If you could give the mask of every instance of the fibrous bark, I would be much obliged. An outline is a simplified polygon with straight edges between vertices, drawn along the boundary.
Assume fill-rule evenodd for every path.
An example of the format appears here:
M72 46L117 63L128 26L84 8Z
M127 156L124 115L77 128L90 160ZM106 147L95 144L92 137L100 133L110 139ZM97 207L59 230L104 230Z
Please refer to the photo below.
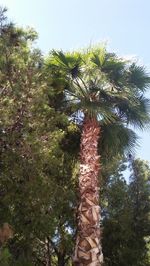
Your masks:
M100 168L99 158L97 149L98 147L98 142L100 131L100 127L96 119L86 117L83 125L83 129L81 138L80 155L81 159L79 181L79 185L80 201L78 209L78 227L76 241L75 252L73 260L75 266L86 266L101 266L103 261L103 257L102 253L100 237L100 218L99 195L99 189L98 176Z

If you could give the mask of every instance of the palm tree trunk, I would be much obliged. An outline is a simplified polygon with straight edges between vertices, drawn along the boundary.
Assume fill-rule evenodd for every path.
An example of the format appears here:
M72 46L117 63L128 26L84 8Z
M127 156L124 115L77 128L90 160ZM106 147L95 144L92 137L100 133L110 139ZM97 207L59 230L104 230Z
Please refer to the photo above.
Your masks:
M80 203L78 209L78 226L74 259L73 257L74 265L83 266L87 265L90 266L102 266L103 258L100 239L100 218L99 195L99 189L98 176L100 168L98 152L98 142L100 131L100 127L96 119L93 119L86 117L83 125L83 129L81 138L80 153L81 160L80 169L79 183Z

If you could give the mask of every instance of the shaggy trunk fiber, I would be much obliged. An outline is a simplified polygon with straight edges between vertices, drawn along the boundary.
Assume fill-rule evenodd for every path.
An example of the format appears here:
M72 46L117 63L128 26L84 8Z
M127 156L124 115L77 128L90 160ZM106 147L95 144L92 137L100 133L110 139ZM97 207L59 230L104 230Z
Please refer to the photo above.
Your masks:
M99 195L99 191L98 176L100 168L99 159L97 148L98 148L98 143L100 128L96 120L86 117L83 125L83 129L81 139L80 154L81 160L79 181L80 203L78 209L78 226L76 242L74 258L74 265L83 266L101 266L103 261L102 249L100 239L100 218Z

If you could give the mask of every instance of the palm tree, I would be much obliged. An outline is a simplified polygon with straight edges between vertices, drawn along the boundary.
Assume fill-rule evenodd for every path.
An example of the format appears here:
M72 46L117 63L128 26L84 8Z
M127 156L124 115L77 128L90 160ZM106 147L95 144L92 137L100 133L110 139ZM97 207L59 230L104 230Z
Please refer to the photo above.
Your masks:
M108 53L105 47L89 48L91 49L81 52L64 53L61 51L52 51L50 58L48 60L48 64L51 68L51 71L58 81L64 80L65 86L64 91L65 105L68 112L73 112L77 122L83 120L80 147L80 163L79 186L80 201L78 208L78 221L75 251L73 260L75 265L84 265L95 266L102 265L103 261L101 242L100 217L99 194L100 185L98 179L101 163L101 158L98 152L98 146L106 133L110 138L107 139L106 147L113 143L113 152L120 150L121 152L128 145L132 147L135 141L135 134L131 129L126 126L130 125L142 129L149 123L149 114L148 109L149 101L144 97L144 93L149 86L150 78L143 67L125 59L117 57L115 53Z

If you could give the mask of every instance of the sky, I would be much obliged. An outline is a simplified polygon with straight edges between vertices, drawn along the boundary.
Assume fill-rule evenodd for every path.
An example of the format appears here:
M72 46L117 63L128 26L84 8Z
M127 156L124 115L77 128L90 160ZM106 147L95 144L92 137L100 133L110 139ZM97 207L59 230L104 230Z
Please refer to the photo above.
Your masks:
M39 38L36 45L42 50L44 55L48 53L52 49L57 49L70 50L82 48L94 44L102 42L106 42L109 50L117 53L118 55L138 58L140 63L144 64L150 73L150 54L149 50L150 44L150 0L69 0L0 0L0 5L8 7L8 17L14 21L19 26L28 27L26 26L32 27L38 32ZM139 133L140 137L140 146L137 150L136 156L150 161L150 130L145 132ZM150 98L150 91L147 96Z

